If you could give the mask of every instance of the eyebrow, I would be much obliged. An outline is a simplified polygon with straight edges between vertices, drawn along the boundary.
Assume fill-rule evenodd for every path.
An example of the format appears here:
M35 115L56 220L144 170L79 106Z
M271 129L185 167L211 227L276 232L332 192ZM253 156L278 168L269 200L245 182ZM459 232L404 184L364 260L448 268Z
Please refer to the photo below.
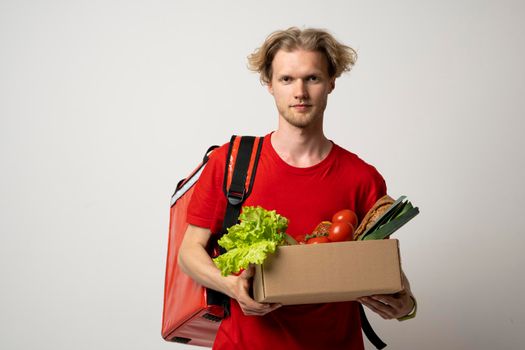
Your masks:
M313 76L322 76L324 72L317 70L313 71L312 71L300 76L299 78L307 78ZM294 76L290 73L283 73L279 74L276 74L276 77L280 78L285 77L291 77L296 78L298 77Z

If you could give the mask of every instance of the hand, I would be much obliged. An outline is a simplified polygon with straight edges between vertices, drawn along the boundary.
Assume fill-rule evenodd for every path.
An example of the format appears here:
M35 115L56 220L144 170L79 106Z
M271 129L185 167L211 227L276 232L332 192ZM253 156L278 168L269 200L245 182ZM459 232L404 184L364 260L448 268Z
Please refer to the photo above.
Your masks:
M228 276L232 281L232 298L236 299L245 315L252 316L262 316L282 306L281 304L258 303L250 297L249 292L252 278L255 272L254 266L251 266L245 270L238 276Z
M414 306L414 301L411 296L410 285L404 273L402 273L403 285L406 287L402 291L392 294L375 295L359 298L356 300L381 316L384 319L396 319L405 316L411 312Z
M394 294L374 295L360 298L357 300L370 309L378 314L384 319L396 319L404 316L410 313L414 306L414 302L407 292L405 290Z

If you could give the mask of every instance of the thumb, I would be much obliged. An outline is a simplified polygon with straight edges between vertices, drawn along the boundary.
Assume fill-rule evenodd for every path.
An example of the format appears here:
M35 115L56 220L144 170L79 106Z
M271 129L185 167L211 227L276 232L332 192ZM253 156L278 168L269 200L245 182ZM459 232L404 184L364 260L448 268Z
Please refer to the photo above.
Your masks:
M240 277L247 280L253 277L255 270L254 266L250 264L247 269L246 269L241 273Z

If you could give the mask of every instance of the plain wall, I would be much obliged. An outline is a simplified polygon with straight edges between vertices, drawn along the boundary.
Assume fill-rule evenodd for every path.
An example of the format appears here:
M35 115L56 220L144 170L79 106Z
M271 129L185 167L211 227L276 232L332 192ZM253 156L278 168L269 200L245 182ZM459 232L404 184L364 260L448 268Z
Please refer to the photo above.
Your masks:
M162 342L160 333L170 196L178 180L191 171L209 145L225 143L233 133L263 135L277 127L277 114L272 98L246 66L246 57L274 30L292 26L325 28L358 51L359 58L354 70L338 79L325 115L326 136L376 166L386 179L391 196L407 195L422 213L393 236L400 240L403 266L419 302L418 318L407 322L387 321L368 313L377 333L394 349L522 349L525 320L523 200L525 171L524 143L525 72L524 3L520 1L224 1L10 1L0 1L0 288L0 349L189 349L193 347Z

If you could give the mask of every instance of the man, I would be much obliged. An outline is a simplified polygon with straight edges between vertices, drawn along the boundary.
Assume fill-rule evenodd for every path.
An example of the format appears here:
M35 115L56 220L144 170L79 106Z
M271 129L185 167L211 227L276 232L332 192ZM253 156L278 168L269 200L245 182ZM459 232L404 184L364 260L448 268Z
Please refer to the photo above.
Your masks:
M377 200L387 192L385 182L375 168L327 139L323 132L323 121L328 95L334 90L336 78L351 68L357 55L351 48L339 43L328 33L323 30L290 28L270 35L261 47L249 57L250 68L260 73L262 81L274 97L279 116L277 130L265 136L253 190L244 205L258 205L269 210L274 210L289 219L288 233L295 236L311 232L318 223L328 219L341 208L354 209L360 220ZM246 270L238 276L221 276L205 249L212 234L219 232L226 207L226 201L222 192L227 144L213 153L195 189L188 213L189 227L180 250L179 263L186 273L202 285L222 292L231 297L231 316L222 321L213 349L298 349L364 349L357 302L351 302L287 306L259 303L251 298L249 291L253 269ZM409 314L415 305L406 280L407 289L393 295L380 295L363 298L359 301L386 319L399 318Z

